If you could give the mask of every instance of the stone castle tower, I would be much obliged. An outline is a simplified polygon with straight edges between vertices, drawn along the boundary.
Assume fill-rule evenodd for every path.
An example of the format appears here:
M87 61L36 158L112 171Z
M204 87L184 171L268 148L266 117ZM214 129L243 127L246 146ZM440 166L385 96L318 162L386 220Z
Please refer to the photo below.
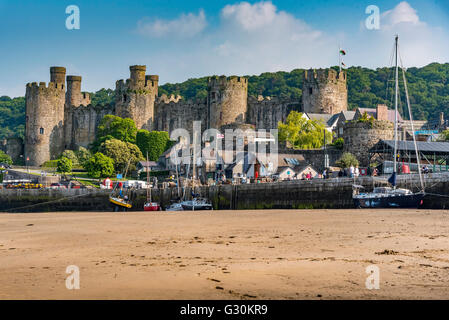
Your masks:
M25 159L30 158L27 162L30 166L40 165L44 162L57 156L64 150L64 116L65 94L65 77L66 69L63 67L51 67L50 70L51 79L47 86L45 82L36 83L35 82L26 84L26 126L25 149Z
M304 72L304 78L302 94L303 111L309 113L318 113L335 114L347 110L348 105L347 100L347 89L346 72L342 71L339 73L333 69L327 69L311 70L313 69Z
M213 128L220 129L222 126L230 124L242 124L246 122L248 91L248 79L243 77L230 77L229 79L225 76L221 76L219 77L212 77L209 79L208 86L207 105L208 109L208 127Z
M130 66L130 78L125 81L119 79L116 83L115 102L115 109L116 115L125 118L131 118L135 123L137 128L151 130L154 128L154 108L155 100L158 94L158 85L159 77L156 75L145 75L146 70L146 66L141 65Z
M85 92L81 92L81 85L82 77L80 76L68 75L66 79L67 79L67 89L65 102L64 117L64 149L70 149L74 148L73 133L73 114L77 107L82 106L86 106L91 103L91 99L89 94Z

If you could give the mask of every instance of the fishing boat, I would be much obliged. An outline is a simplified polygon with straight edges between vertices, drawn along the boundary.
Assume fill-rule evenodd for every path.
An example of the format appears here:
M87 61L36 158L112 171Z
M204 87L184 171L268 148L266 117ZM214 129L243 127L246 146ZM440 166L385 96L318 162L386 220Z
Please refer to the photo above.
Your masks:
M397 147L398 143L398 117L399 83L399 38L397 35L395 38L395 114L394 133L394 152L393 157L394 161L393 166L393 172L388 181L391 187L377 187L371 192L366 193L360 192L363 187L355 185L353 187L353 200L356 208L416 208L423 204L423 199L425 195L424 186L415 134L412 134L413 138L421 187L420 191L415 193L408 189L397 188L397 164L398 152ZM405 71L402 67L402 72L407 103L412 132L416 132L414 130L406 79L405 75Z
M194 199L187 201L182 202L181 204L184 210L196 211L199 210L213 210L213 206L205 199L201 198L194 198Z
M165 208L165 211L183 211L184 209L182 205L183 202L174 202L176 203L172 203L172 204Z
M155 202L152 201L150 183L149 179L150 175L150 168L148 158L148 152L147 154L147 159L146 157L147 163L146 162L147 168L147 192L147 196L146 201L144 205L144 211L157 211L161 210L159 203Z

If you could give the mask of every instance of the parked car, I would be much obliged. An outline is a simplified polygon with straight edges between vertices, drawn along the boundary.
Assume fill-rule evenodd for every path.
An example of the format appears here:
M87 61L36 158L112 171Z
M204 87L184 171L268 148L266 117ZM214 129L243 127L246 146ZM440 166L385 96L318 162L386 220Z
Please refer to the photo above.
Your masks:
M5 163L0 163L0 169L10 169L11 167L9 164Z

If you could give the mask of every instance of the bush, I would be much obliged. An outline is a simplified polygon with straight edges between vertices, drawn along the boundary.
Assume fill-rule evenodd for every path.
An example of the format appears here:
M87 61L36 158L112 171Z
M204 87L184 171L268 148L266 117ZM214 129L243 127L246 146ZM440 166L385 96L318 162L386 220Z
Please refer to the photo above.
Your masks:
M84 167L88 172L91 177L98 178L103 178L112 176L114 173L114 161L110 158L99 152L98 152L86 161Z
M5 153L4 152L0 150L0 163L5 163L11 165L13 162L10 156Z
M332 145L336 148L340 150L342 150L344 146L344 139L342 138L337 138L333 143Z
M51 160L44 162L42 165L43 168L57 168L58 164L58 160Z
M66 157L61 157L57 162L57 172L65 173L73 171L72 170L72 160Z
M64 157L71 160L73 166L77 166L79 163L78 158L73 150L66 150L61 154L60 158Z
M359 162L353 154L346 152L345 154L344 152L340 159L336 161L336 165L342 168L349 168L351 165L355 167L359 165Z
M79 147L79 150L75 153L77 157L78 161L81 166L85 165L84 164L92 155L90 151L83 147Z

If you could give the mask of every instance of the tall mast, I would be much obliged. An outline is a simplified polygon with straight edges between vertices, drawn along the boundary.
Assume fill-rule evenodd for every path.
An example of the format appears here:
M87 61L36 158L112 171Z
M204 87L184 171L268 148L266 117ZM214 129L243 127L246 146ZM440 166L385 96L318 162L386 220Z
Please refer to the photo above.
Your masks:
M396 173L397 165L397 147L398 141L397 143L398 119L398 110L399 88L399 83L398 79L399 75L398 58L398 35L396 35L395 40L395 114L394 135L394 156L393 169L393 173Z
M147 175L147 201L151 202L151 193L149 193L149 173L150 167L148 157L148 150L146 154L146 158L147 164L146 162L147 168L146 167Z
M176 149L175 152L175 165L176 173L177 185L178 197L180 197L180 188L179 179L178 170L177 157L178 149L174 148Z

